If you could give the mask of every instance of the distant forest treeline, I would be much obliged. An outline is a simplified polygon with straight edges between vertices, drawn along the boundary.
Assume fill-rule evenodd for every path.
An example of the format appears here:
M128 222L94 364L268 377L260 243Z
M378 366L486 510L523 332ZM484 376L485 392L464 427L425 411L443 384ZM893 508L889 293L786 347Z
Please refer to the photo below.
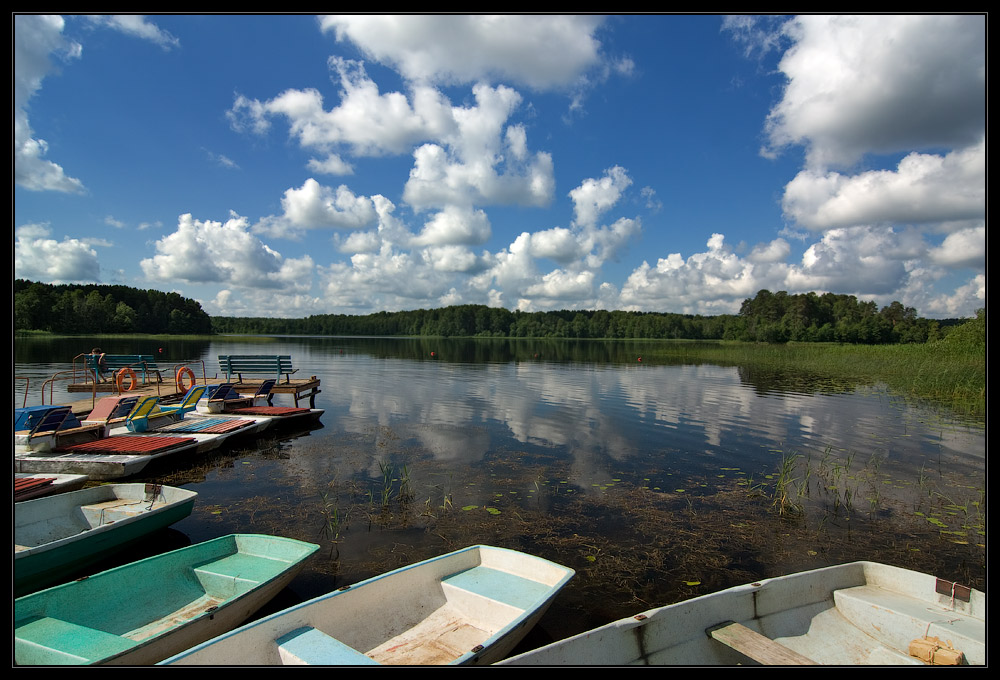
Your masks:
M477 305L465 305L436 309L378 313L360 316L327 314L295 319L212 317L212 326L216 333L258 334L479 337L631 338L654 339L719 339L777 343L790 341L862 343L867 344L922 343L942 338L946 326L954 323L919 318L914 309L895 302L879 310L874 302L864 302L851 295L773 293L762 289L754 298L745 300L738 315L703 316L668 313L617 311L573 311L523 312Z
M258 334L376 336L609 338L737 340L755 342L835 342L865 344L922 343L939 339L959 320L941 322L918 317L915 309L894 302L882 308L851 295L759 291L755 297L745 300L738 314L710 316L618 310L523 312L477 305L356 315L325 314L296 319L256 317L209 317L197 302L173 293L116 286L86 285L54 285L14 280L14 329L79 334L132 333L173 334Z
M71 334L107 334L130 333L171 334L212 334L212 321L197 302L174 293L166 293L156 290L143 290L117 285L52 285L18 279L14 281L14 330L32 330Z

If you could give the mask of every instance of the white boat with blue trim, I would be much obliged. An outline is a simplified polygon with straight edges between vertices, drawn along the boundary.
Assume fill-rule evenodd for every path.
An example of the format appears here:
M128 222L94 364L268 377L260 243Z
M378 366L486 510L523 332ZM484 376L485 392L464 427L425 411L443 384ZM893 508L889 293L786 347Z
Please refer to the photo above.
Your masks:
M585 666L614 665L980 665L986 664L985 593L914 571L872 562L855 562L765 580L727 589L635 615L502 661L502 665Z
M545 613L554 598L575 572L545 559L498 547L474 546L404 567L322 596L261 619L163 661L167 665L390 665L489 664L504 658Z

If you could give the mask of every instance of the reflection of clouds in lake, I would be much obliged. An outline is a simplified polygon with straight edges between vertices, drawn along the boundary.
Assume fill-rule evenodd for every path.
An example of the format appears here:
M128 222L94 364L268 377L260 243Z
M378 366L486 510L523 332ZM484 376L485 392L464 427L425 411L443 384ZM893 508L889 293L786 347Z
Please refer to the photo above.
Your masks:
M859 460L875 455L912 461L914 455L926 456L928 448L943 448L963 456L982 456L982 435L940 427L934 430L906 415L911 407L867 391L806 392L798 382L795 391L761 390L744 380L737 369L706 364L674 366L525 362L482 364L445 364L356 356L338 363L341 380L330 388L324 381L324 396L332 403L324 419L328 426L384 446L415 446L438 460L473 465L494 451L538 447L560 452L571 462L571 482L584 488L607 483L622 467L639 458L668 465L687 465L693 475L726 465L751 470L774 469L783 453L817 457L829 451L835 456L856 455ZM398 442L380 442L373 433L389 430Z
M490 437L482 428L436 424L433 426L419 425L403 428L402 432L419 441L422 448L426 449L436 460L460 462L467 464L473 464L482 460L490 448Z

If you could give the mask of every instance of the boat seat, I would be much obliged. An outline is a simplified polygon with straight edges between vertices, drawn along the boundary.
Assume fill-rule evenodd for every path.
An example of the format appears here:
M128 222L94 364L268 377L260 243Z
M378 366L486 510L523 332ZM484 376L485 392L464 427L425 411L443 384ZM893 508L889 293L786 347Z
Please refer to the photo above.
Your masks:
M710 637L763 665L818 665L816 662L763 635L754 631L739 623L728 621L705 630Z
M478 566L449 576L441 580L444 587L462 590L524 610L535 607L539 600L551 593L550 587L543 583L502 571L483 566Z
M273 571L264 566L267 561L259 556L248 556L237 553L215 561L209 562L194 569L194 575L207 594L220 597L231 597L239 593L245 592L259 585L268 579Z
M375 660L319 630L312 627L300 627L276 639L281 660L283 665L379 665Z
M105 657L123 652L135 646L136 642L114 634L50 617L40 617L25 625L18 626L15 639L15 649L31 649L30 656L39 664L47 665L56 664L88 664Z
M126 499L116 498L111 500L79 506L80 511L84 519L92 527L96 527L137 516L148 510L151 502L145 501L137 501L133 499Z
M837 610L848 620L857 625L866 620L880 632L872 635L899 650L907 650L911 640L925 635L951 641L956 649L962 650L972 664L985 663L986 649L981 640L985 640L985 621L958 611L951 611L941 607L931 607L928 602L903 594L875 586L866 585L836 590L834 596Z

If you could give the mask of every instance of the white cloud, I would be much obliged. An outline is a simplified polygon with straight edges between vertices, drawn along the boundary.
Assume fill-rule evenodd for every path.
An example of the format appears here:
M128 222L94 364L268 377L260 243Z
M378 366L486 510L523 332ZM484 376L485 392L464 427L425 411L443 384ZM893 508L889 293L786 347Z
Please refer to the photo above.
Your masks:
M784 212L799 225L812 229L825 229L872 223L916 223L933 224L985 218L986 153L985 140L976 145L942 156L912 152L901 160L896 170L873 170L850 176L834 172L822 172L806 169L799 173L786 187L783 203Z
M92 15L85 17L90 21L98 25L104 26L131 36L150 41L166 50L180 46L180 41L175 36L151 23L142 15Z
M79 58L82 49L79 44L66 39L62 34L65 23L61 17L38 15L14 15L14 138L13 142L14 160L14 180L16 184L32 191L54 191L68 193L84 193L84 185L79 179L68 176L60 165L45 158L49 147L45 140L35 138L28 119L27 110L29 100L41 89L42 81L54 70L50 57L55 56L61 59Z
M424 226L420 234L412 239L413 245L476 245L485 243L491 235L491 226L488 218L483 210L476 210L449 206L432 217Z
M593 36L604 19L593 15L416 15L396 16L376 15L323 16L320 21L321 30L334 33L338 40L349 40L360 48L369 58L394 68L406 79L414 82L451 85L500 80L526 86L536 90L563 89L577 85L587 72L600 64L600 42Z
M412 153L415 161L404 190L404 199L418 210L457 205L513 204L544 207L551 201L555 183L552 157L544 152L533 153L528 149L526 132L522 125L509 122L522 97L510 87L477 85L473 88L475 103L471 106L452 106L440 92L427 87L414 87L409 96L396 92L381 94L360 63L338 58L330 60L339 75L342 88L340 104L326 112L322 97L317 90L289 90L266 102L251 101L239 95L228 115L235 129L265 133L269 128L268 116L283 115L289 120L290 133L302 147L324 153L327 161L310 160L309 168L339 174L350 172L350 164L333 149L343 148L358 156Z
M34 224L20 226L15 232L14 249L14 277L56 283L89 282L100 281L100 266L98 254L92 245L78 239L68 238L58 241L49 237L51 232L48 226Z
M929 15L811 15L796 17L783 25L785 33L793 42L778 66L788 79L782 98L769 115L767 128L771 153L793 144L806 145L809 167L849 166L866 154L917 150L938 147L954 148L975 145L985 129L985 15Z
M322 174L341 175L349 175L353 174L353 169L351 165L345 161L337 154L330 154L324 159L320 160L315 158L308 161L307 166L311 171Z
M848 292L863 292L868 295L886 295L904 286L908 276L906 261L922 256L927 250L919 235L911 231L899 233L890 228L854 227L827 231L819 242L813 244L805 252L800 266L789 269L786 285L791 290L803 292L813 290Z
M413 153L415 161L404 190L404 199L417 209L458 205L511 204L545 207L551 200L554 186L552 158L542 151L532 155L527 149L525 130L521 125L507 126L507 122L521 100L520 94L509 88L478 85L473 88L475 106L451 108L452 125L449 134L419 147Z
M575 233L568 229L560 227L541 231L530 234L530 254L535 258L547 258L565 265L577 260L584 256L585 252Z
M624 168L617 166L607 169L603 178L597 179L590 178L586 180L569 194L574 204L575 218L575 224L582 226L594 226L602 214L616 204L625 190L632 182Z
M310 177L300 188L286 190L282 202L284 217L292 226L311 229L320 228L341 228L360 229L372 224L376 218L376 213L372 199L353 194L347 186L341 184L336 190L322 185Z
M920 308L925 314L943 318L968 317L974 315L975 310L986 307L986 274L978 274L970 281L956 289L952 294L936 295L932 296Z
M177 230L154 243L157 254L140 262L144 274L153 281L184 281L192 283L219 283L232 287L248 288L308 290L312 283L313 259L307 255L301 258L285 258L252 235L246 218L235 215L225 222L196 220L188 213L179 218Z
M940 246L932 249L929 254L932 261L940 265L951 268L971 268L985 271L986 261L986 226L981 225L949 234Z

